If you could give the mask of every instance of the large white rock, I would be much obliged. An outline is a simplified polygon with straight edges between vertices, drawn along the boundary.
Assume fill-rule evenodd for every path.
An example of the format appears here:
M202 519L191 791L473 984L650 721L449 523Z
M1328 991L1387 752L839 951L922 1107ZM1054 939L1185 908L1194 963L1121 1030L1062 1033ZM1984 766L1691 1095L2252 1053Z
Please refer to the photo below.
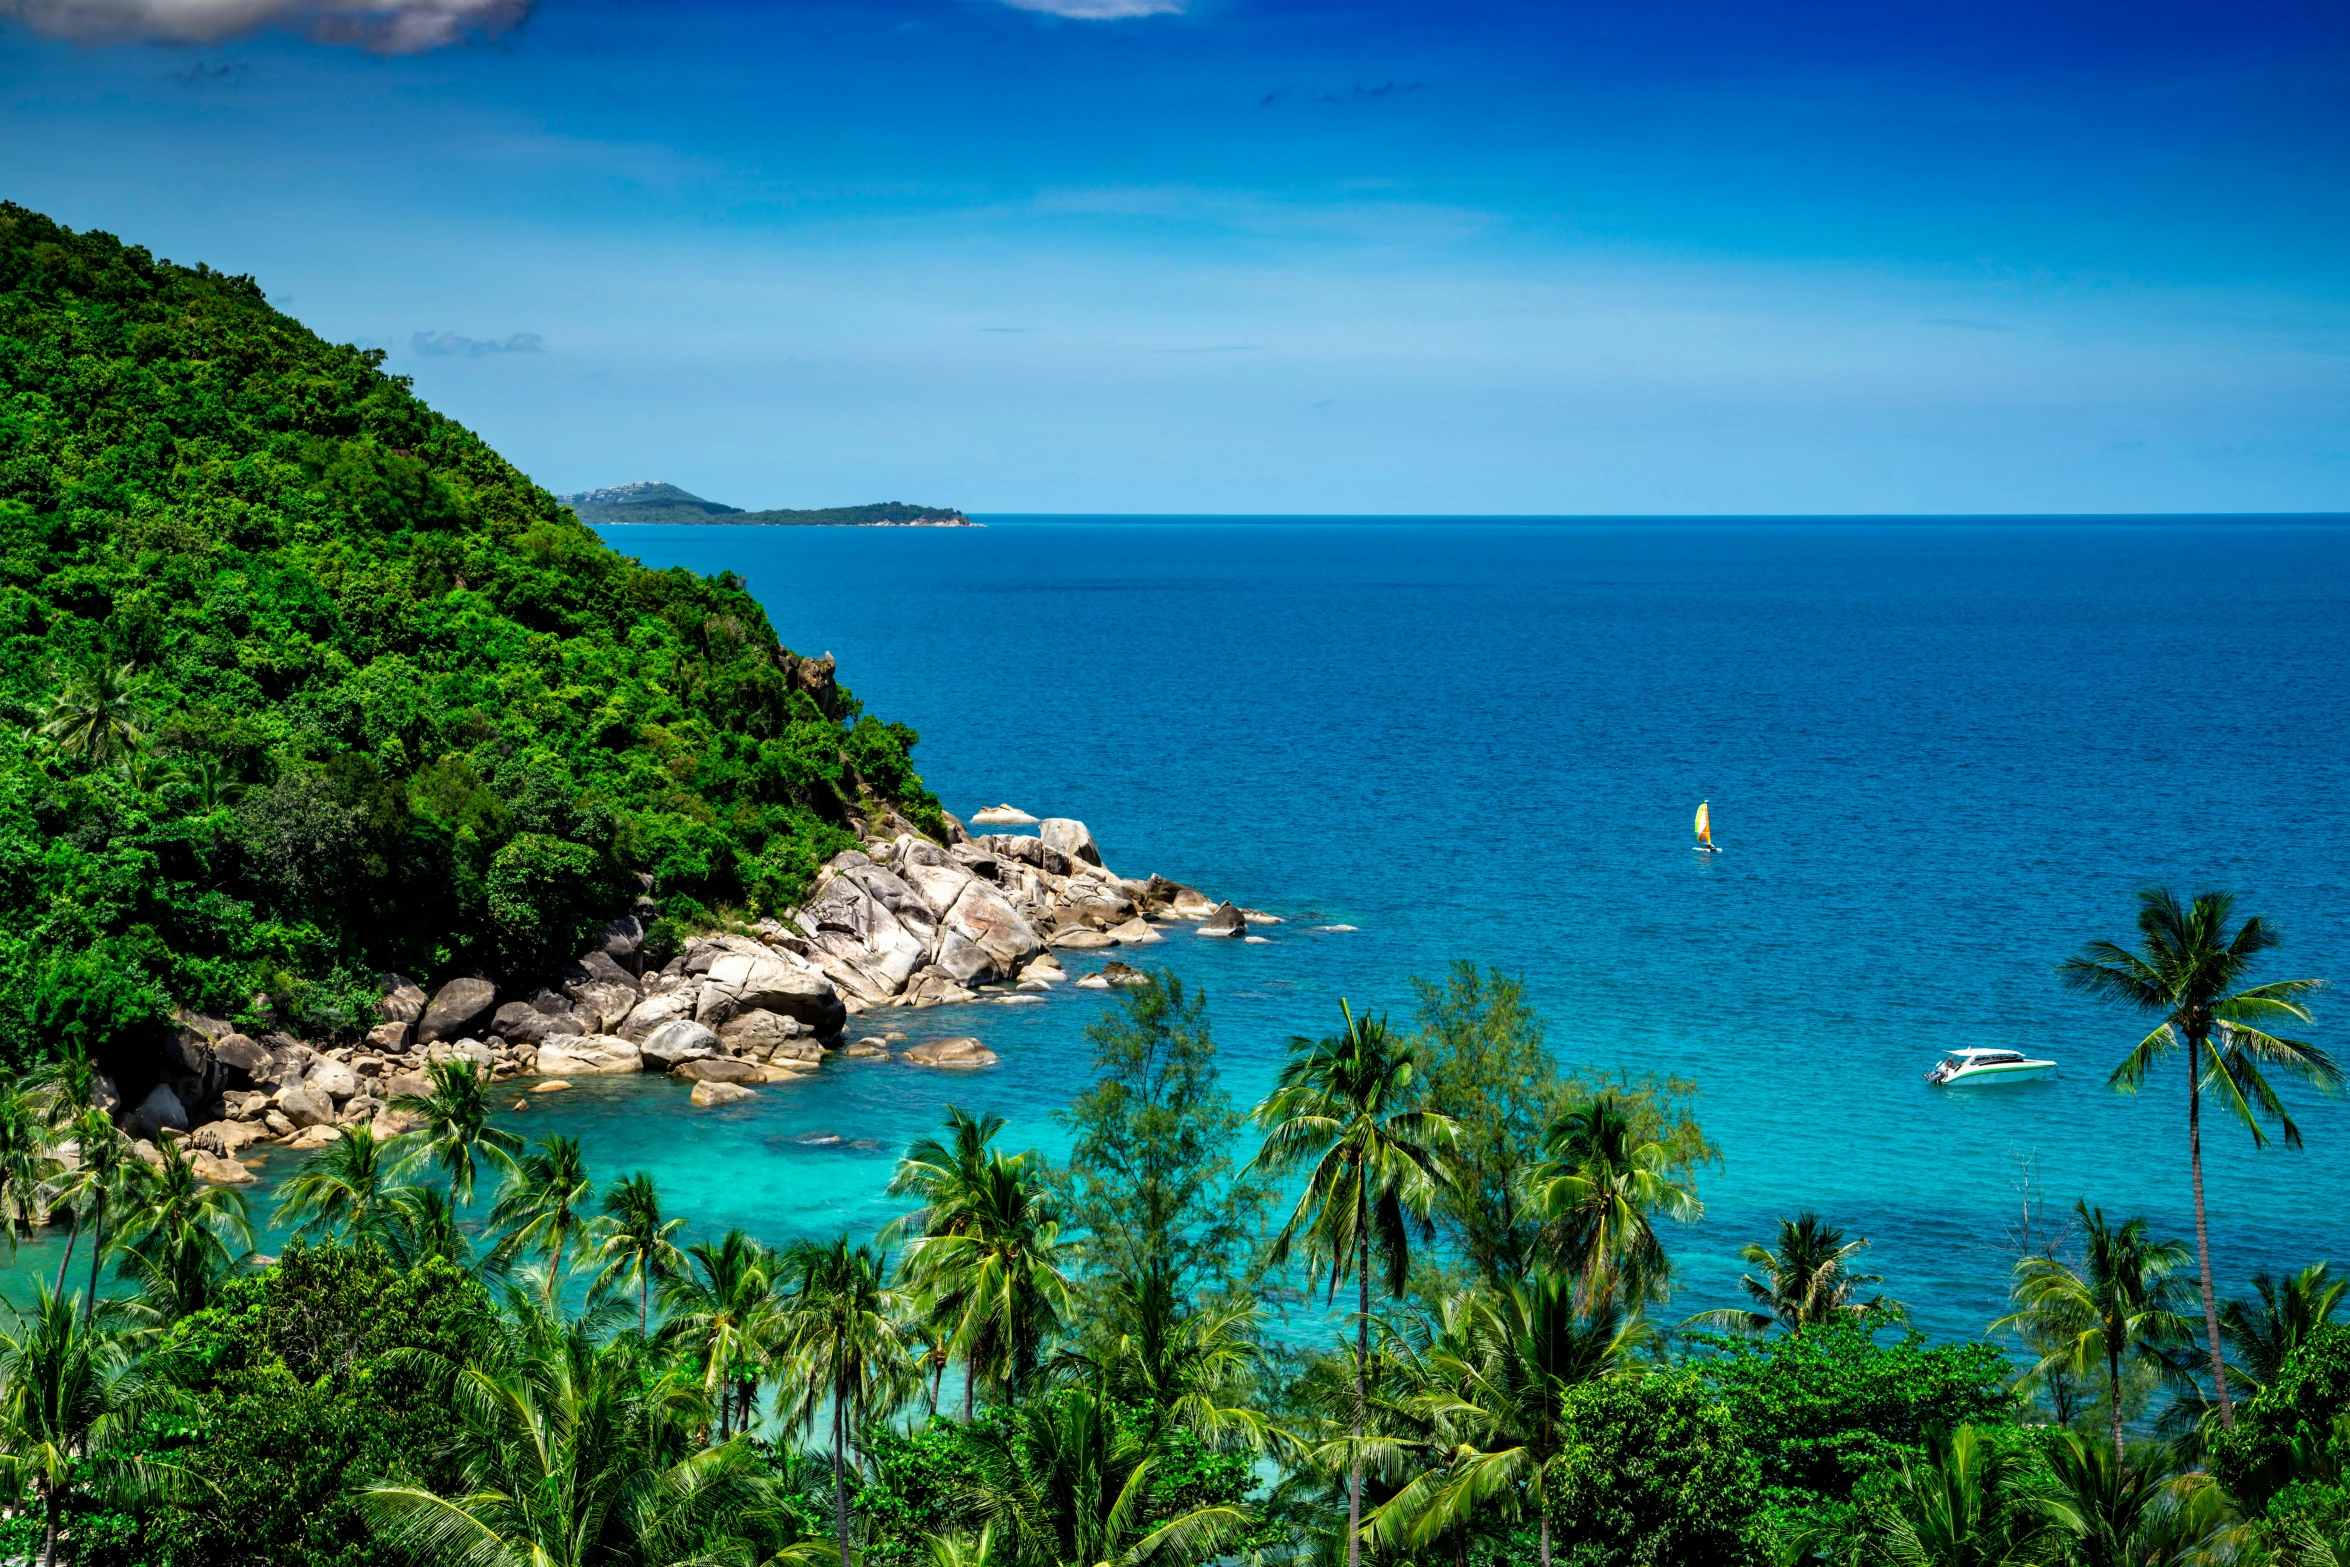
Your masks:
M737 1083L710 1081L695 1082L688 1101L695 1107L706 1108L736 1103L758 1097L757 1091Z
M908 1050L899 1058L908 1064L945 1069L977 1069L997 1064L998 1057L975 1038L958 1036L925 1042Z
M634 1006L617 1032L621 1037L640 1043L657 1029L674 1020L694 1020L702 989L699 983L693 983L647 998Z
M1051 817L1040 824L1038 835L1044 844L1075 860L1080 860L1097 867L1104 863L1092 834L1081 820Z
M357 1075L348 1064L328 1058L321 1058L312 1064L304 1078L305 1083L320 1090L338 1102L348 1099L358 1092L359 1082Z
M331 1125L335 1117L335 1108L329 1096L322 1091L306 1083L298 1083L279 1090L274 1097L274 1104L296 1128L310 1128Z
M964 889L946 919L945 928L984 950L1001 972L1016 972L1044 949L1032 926L1002 895L984 881L974 878Z
M615 1036L589 1035L585 1036L560 1036L541 1045L534 1070L544 1076L622 1075L642 1071L644 1064L641 1051L634 1043Z
M825 972L792 954L777 952L754 956L731 952L713 961L702 985L695 1017L709 1026L722 1027L739 1012L764 1011L788 1016L821 1035L837 1032L845 1019L837 989Z
M716 1055L720 1049L719 1036L711 1029L689 1019L677 1019L663 1024L644 1039L639 1048L645 1070L668 1071L686 1062Z

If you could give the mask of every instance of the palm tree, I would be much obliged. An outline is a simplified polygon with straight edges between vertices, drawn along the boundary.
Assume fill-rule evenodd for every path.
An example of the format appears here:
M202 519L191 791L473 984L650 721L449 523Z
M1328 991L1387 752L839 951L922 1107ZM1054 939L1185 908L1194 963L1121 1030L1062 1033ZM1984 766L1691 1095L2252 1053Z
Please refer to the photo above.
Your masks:
M1461 1434L1450 1467L1422 1476L1381 1510L1379 1529L1401 1541L1418 1542L1445 1528L1459 1529L1497 1497L1535 1512L1541 1567L1552 1563L1550 1525L1551 1480L1573 1452L1573 1434L1564 1415L1568 1397L1577 1386L1621 1371L1654 1337L1645 1323L1606 1299L1589 1315L1582 1310L1572 1278L1536 1273L1523 1282L1509 1282L1471 1297L1463 1325L1428 1358L1433 1388L1413 1399L1415 1414Z
M68 1245L60 1261L54 1289L61 1292L81 1226L86 1221L93 1231L88 1290L90 1301L96 1301L101 1262L107 1246L107 1224L131 1166L137 1163L130 1143L104 1110L85 1106L67 1122L79 1164L54 1178L53 1199L67 1208L70 1218Z
M922 1205L892 1221L879 1237L884 1245L896 1244L906 1237L948 1234L969 1226L972 1198L989 1160L992 1140L1006 1123L1001 1115L974 1116L951 1104L946 1107L947 1141L927 1135L911 1144L894 1173L887 1192L892 1196L917 1195Z
M1358 1285L1354 1443L1358 1447L1349 1464L1348 1564L1359 1567L1362 1523L1362 1441L1368 1398L1371 1271L1382 1263L1389 1296L1400 1296L1408 1275L1411 1234L1432 1235L1427 1211L1448 1177L1441 1153L1457 1139L1455 1124L1416 1105L1422 1088L1414 1044L1391 1034L1384 1020L1358 1019L1342 999L1343 1032L1316 1041L1293 1037L1272 1093L1256 1106L1251 1116L1266 1132L1264 1144L1249 1168L1276 1175L1310 1165L1303 1193L1268 1251L1269 1264L1279 1266L1302 1239L1311 1269L1326 1262L1331 1299L1341 1278L1352 1274Z
M439 1187L413 1186L396 1189L391 1195L379 1238L389 1255L404 1269L412 1268L438 1258L468 1272L474 1267L473 1245L461 1226L458 1211L449 1192Z
M635 1335L597 1344L585 1327L536 1312L524 1296L523 1317L508 1328L508 1343L481 1361L452 1372L465 1490L448 1498L417 1486L387 1481L371 1485L360 1497L362 1514L385 1543L419 1561L470 1563L477 1567L580 1567L625 1561L649 1566L734 1560L818 1562L831 1558L827 1550L779 1549L773 1526L783 1511L747 1438L699 1448L691 1435L709 1407L692 1381L682 1379Z
M556 1298L562 1282L564 1253L572 1242L581 1237L589 1222L586 1209L594 1191L577 1138L553 1135L512 1164L489 1218L490 1227L503 1233L493 1253L493 1263L502 1267L524 1252L542 1252L548 1256L544 1294L550 1305Z
M2113 1446L2117 1459L2125 1456L2121 1370L2126 1361L2160 1367L2162 1350L2191 1332L2179 1310L2182 1285L2176 1276L2188 1259L2184 1243L2151 1239L2145 1219L2135 1217L2115 1226L2083 1201L2075 1203L2085 1248L2083 1273L2054 1257L2030 1255L2015 1263L2012 1295L2019 1309L1991 1325L1994 1331L2014 1327L2051 1346L2035 1369L2039 1375L2056 1369L2087 1377L2100 1365L2106 1372Z
M1888 1306L1880 1296L1862 1300L1854 1298L1862 1288L1882 1282L1882 1276L1853 1272L1850 1265L1870 1244L1865 1238L1844 1241L1844 1232L1807 1209L1792 1219L1782 1219L1774 1248L1751 1242L1741 1249L1741 1259L1763 1272L1762 1279L1742 1274L1741 1286L1762 1310L1749 1311L1732 1308L1701 1313L1690 1321L1760 1334L1778 1325L1795 1335L1819 1323L1848 1318L1863 1318Z
M1095 1303L1111 1337L1100 1353L1069 1356L1068 1367L1089 1382L1099 1382L1115 1400L1147 1410L1156 1424L1188 1430L1213 1447L1238 1444L1261 1452L1276 1435L1263 1414L1245 1403L1263 1367L1254 1302L1184 1311L1167 1265L1154 1263L1142 1280L1113 1279L1100 1289Z
M100 1479L119 1491L151 1489L157 1476L151 1467L107 1456L113 1438L131 1427L146 1386L122 1338L104 1325L106 1308L54 1292L36 1279L32 1309L15 1313L14 1331L0 1331L0 1489L14 1497L30 1492L45 1521L41 1567L57 1567L62 1509L83 1465L94 1467Z
M649 1333L649 1298L653 1283L674 1277L684 1266L684 1255L672 1239L686 1221L664 1218L656 1182L648 1171L628 1175L607 1188L602 1199L604 1216L598 1228L594 1256L603 1263L590 1293L597 1296L634 1285L640 1296L640 1334Z
M2321 1261L2281 1280L2263 1271L2250 1280L2258 1303L2232 1299L2222 1306L2222 1328L2237 1355L2232 1369L2254 1395L2274 1382L2292 1353L2337 1316L2350 1289L2350 1280L2331 1275L2329 1263Z
M1213 1558L1226 1538L1247 1521L1243 1512L1228 1506L1196 1507L1143 1530L1157 1464L1138 1433L1120 1422L1104 1393L1076 1386L1059 1390L1005 1412L1003 1418L971 1432L975 1475L961 1501L961 1508L1012 1561L1057 1567L1109 1567L1149 1561L1176 1567Z
M395 1201L404 1188L396 1177L397 1158L387 1143L377 1139L369 1125L362 1123L339 1127L335 1141L324 1146L312 1160L285 1182L279 1193L277 1223L294 1225L297 1238L332 1237L349 1241L380 1240L395 1216Z
M2052 1484L2034 1503L2064 1541L2066 1567L2185 1567L2220 1530L2226 1515L2225 1498L2204 1474L2169 1481L2158 1458L2117 1454L2101 1442L2088 1441L2072 1431L2056 1431L2045 1452Z
M900 1276L923 1310L948 1323L966 1364L965 1419L970 1419L977 1384L986 1380L1007 1400L1014 1400L1039 1365L1042 1347L1059 1328L1069 1310L1071 1287L1066 1269L1074 1247L1060 1236L1058 1210L1046 1185L1047 1167L1035 1151L1010 1156L990 1149L955 1194L953 1211L934 1203L924 1233L909 1241L901 1257Z
M2043 1559L2034 1549L2037 1517L2016 1505L2017 1459L1985 1442L1971 1424L1946 1434L1929 1434L1922 1460L1905 1459L1890 1495L1867 1525L1872 1558L1888 1567L2023 1567Z
M1704 1213L1692 1180L1674 1173L1678 1150L1644 1126L1621 1096L1608 1091L1566 1112L1547 1134L1543 1160L1528 1176L1533 1202L1546 1221L1544 1245L1554 1262L1577 1272L1588 1308L1619 1294L1631 1310L1660 1295L1670 1267L1654 1225L1655 1214L1692 1223Z
M147 681L130 661L116 665L102 658L92 657L65 668L60 690L48 707L39 731L66 754L82 756L95 765L103 765L139 747L144 738L140 720L147 701Z
M59 1169L52 1132L40 1095L22 1079L8 1073L0 1076L0 1227L5 1229L11 1256L18 1246L48 1214L54 1204L53 1179Z
M702 1386L718 1414L720 1440L728 1435L737 1407L741 1413L740 1429L748 1430L762 1369L776 1342L781 1323L776 1256L737 1228L716 1243L698 1243L686 1253L691 1265L663 1284L666 1337L692 1348L703 1369Z
M2108 1078L2112 1087L2134 1093L2149 1079L2158 1060L2178 1051L2188 1064L2188 1143L2195 1213L2196 1245L2209 1359L2223 1426L2233 1425L2210 1256L2201 1153L2200 1101L2206 1087L2251 1134L2256 1145L2266 1146L2263 1119L2275 1122L2287 1147L2300 1147L2300 1131L2262 1069L2271 1068L2330 1091L2340 1080L2340 1070L2324 1050L2266 1032L2264 1025L2310 1020L2304 1001L2323 981L2296 980L2244 983L2256 959L2280 940L2259 916L2249 916L2231 930L2233 895L2205 892L2183 909L2171 891L2157 888L2140 893L2141 953L2104 940L2090 943L2058 969L2066 985L2160 1019Z
M423 1124L412 1134L417 1140L407 1162L428 1161L448 1175L451 1192L460 1207L473 1201L478 1159L485 1157L502 1170L512 1170L514 1153L524 1145L520 1136L489 1124L488 1081L471 1059L453 1056L430 1064L431 1092L398 1096L391 1103L393 1109L421 1116Z
M251 1254L254 1233L244 1193L200 1180L178 1141L165 1142L153 1167L136 1161L128 1168L115 1250L120 1255L119 1274L137 1281L144 1308L161 1325L214 1305L225 1278Z
M836 1537L843 1563L849 1562L853 1544L845 1452L850 1435L873 1422L886 1420L910 1398L921 1377L897 1326L904 1305L885 1285L885 1263L867 1247L851 1248L844 1235L829 1243L800 1242L782 1259L788 1300L781 1345L803 1373L800 1396L786 1418L795 1426L808 1425L829 1404Z

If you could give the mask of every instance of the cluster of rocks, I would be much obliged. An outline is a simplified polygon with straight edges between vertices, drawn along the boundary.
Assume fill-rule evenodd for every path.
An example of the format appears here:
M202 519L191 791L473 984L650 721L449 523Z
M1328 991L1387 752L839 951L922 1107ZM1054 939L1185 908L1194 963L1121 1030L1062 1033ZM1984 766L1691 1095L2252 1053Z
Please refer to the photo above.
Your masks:
M253 1179L238 1155L260 1143L316 1147L359 1122L391 1136L410 1124L393 1101L430 1092L430 1065L451 1055L472 1060L494 1080L532 1075L553 1089L578 1076L664 1072L691 1083L693 1105L724 1105L819 1068L829 1048L852 1058L889 1057L904 1033L846 1039L848 1019L884 1007L919 1008L989 999L1017 1005L1070 980L1055 953L1161 942L1164 930L1188 921L1200 935L1248 939L1249 922L1272 920L1160 877L1128 879L1110 872L1083 822L1047 818L1036 835L970 835L951 817L946 846L906 828L826 863L804 908L745 932L699 936L659 967L647 962L644 921L636 914L609 921L596 943L547 983L518 994L481 975L450 979L430 993L406 975L381 976L381 1023L360 1046L320 1048L278 1032L247 1037L219 1019L185 1016L164 1080L121 1117L141 1140L184 1137L201 1175L221 1182ZM975 1038L954 1035L895 1052L908 1065L954 1070L993 1065L998 1058ZM1143 982L1138 971L1116 962L1075 982L1088 989Z

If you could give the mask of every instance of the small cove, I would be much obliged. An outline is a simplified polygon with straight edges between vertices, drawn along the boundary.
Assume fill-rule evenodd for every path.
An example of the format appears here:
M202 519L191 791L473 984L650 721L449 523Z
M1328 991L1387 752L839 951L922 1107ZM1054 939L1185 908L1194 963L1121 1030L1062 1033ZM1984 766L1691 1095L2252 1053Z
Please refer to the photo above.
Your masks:
M2350 976L2350 918L2329 846L2350 837L2339 721L2350 664L2350 528L2258 522L1547 523L990 518L980 531L625 527L606 536L651 564L741 572L792 647L839 656L842 679L873 711L922 731L916 762L952 811L998 801L1086 820L1120 872L1161 872L1286 917L1262 947L1193 939L1070 960L1164 963L1207 991L1235 1097L1254 1098L1289 1035L1332 1028L1339 996L1407 1018L1409 977L1464 957L1525 973L1562 1061L1690 1076L1725 1162L1705 1179L1707 1220L1673 1236L1684 1279L1672 1313L1730 1302L1740 1246L1804 1204L1874 1241L1870 1262L1930 1332L1971 1333L2002 1306L2019 1155L2033 1156L2052 1218L2078 1194L2185 1234L2188 1202L2176 1085L2127 1100L2102 1083L2133 1030L2057 987L2052 966L2089 936L2124 936L2135 887L2231 885L2288 935L2274 974ZM1003 1065L970 1076L847 1060L730 1109L689 1111L681 1084L590 1079L506 1117L517 1132L579 1134L600 1177L649 1168L698 1235L737 1224L767 1239L879 1227L893 1157L951 1101L1007 1116L1013 1145L1063 1146L1051 1115L1086 1079L1085 1024L1112 999L1064 990L1045 1004L872 1013L866 1028L981 1036ZM2308 1149L2254 1154L2237 1131L2213 1137L2214 1250L2227 1288L2254 1269L2350 1255L2336 1194L2350 1172L2350 1116L2296 1095ZM1939 1050L1960 1044L2033 1045L2065 1063L2054 1082L1938 1093L1919 1078ZM1723 856L1688 853L1688 814L1710 798ZM2311 1037L2350 1053L2337 992ZM17 1271L55 1263L45 1241L22 1251Z

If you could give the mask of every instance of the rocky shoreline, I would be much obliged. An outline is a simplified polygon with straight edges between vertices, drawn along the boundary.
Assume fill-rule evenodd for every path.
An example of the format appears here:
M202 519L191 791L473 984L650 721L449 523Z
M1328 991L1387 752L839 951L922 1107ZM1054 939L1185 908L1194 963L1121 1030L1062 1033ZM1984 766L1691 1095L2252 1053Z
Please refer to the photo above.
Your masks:
M865 847L828 861L803 907L753 927L696 936L658 965L645 948L649 903L604 925L599 942L542 984L507 985L485 974L450 977L431 990L404 974L380 977L382 1022L358 1045L316 1045L277 1031L248 1037L220 1019L183 1013L164 1076L135 1106L122 1106L103 1082L100 1097L152 1158L159 1140L183 1139L198 1176L223 1184L253 1181L250 1152L323 1146L344 1126L365 1123L386 1137L409 1128L394 1099L430 1092L429 1066L452 1055L472 1060L496 1082L530 1078L545 1092L582 1076L663 1072L692 1083L692 1105L728 1104L819 1069L828 1053L952 1071L994 1066L995 1053L964 1034L907 1045L904 1031L867 1032L853 1021L882 1010L961 1004L1031 1005L1062 984L1094 989L1143 979L1122 961L1072 981L1056 953L1148 945L1175 933L1258 942L1249 925L1279 922L1156 875L1135 880L1111 872L1082 821L1046 818L1034 834L971 834L951 815L944 845L897 817L871 825ZM1007 805L978 814L974 821L1035 821Z

